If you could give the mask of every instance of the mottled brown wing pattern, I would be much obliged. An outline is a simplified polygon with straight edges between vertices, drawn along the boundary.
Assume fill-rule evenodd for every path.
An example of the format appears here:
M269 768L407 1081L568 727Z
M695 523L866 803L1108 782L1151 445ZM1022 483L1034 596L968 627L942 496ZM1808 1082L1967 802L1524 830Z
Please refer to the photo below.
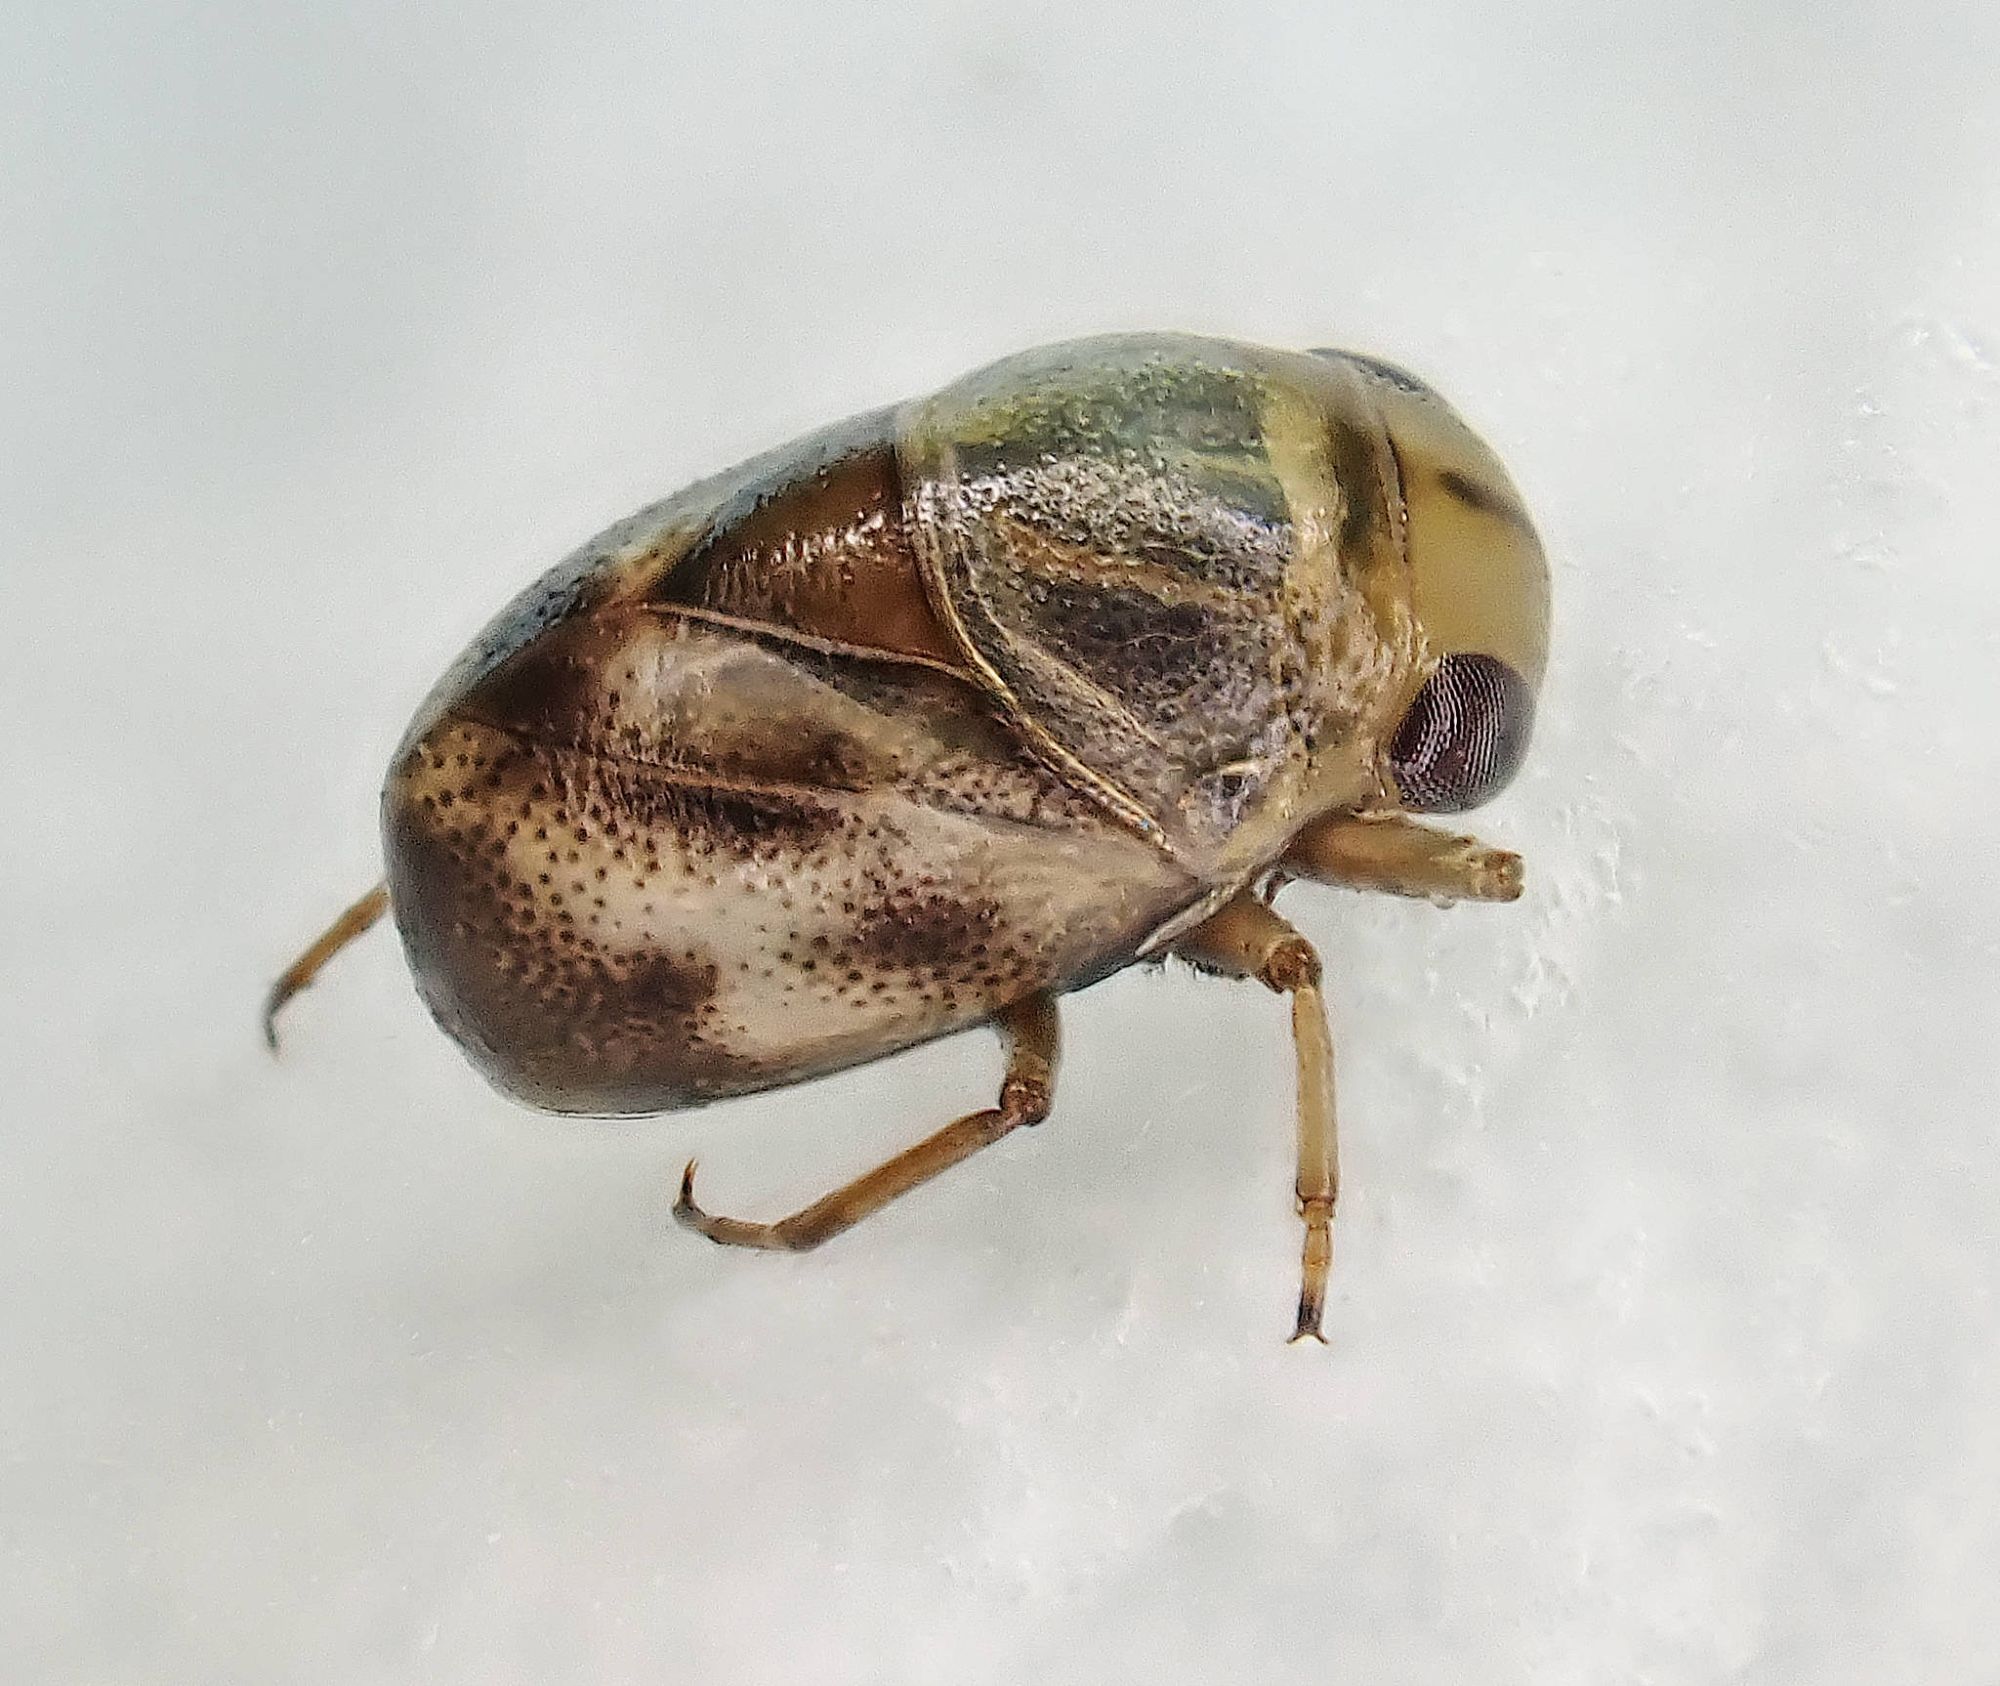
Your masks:
M929 617L901 520L891 457L864 425L827 448L800 447L674 549L633 544L575 612L483 672L405 753L387 792L393 906L433 1011L501 1086L554 1111L649 1112L801 1079L977 1022L1034 991L1086 982L1122 961L1203 889L1025 748Z
M392 781L394 906L436 1013L505 1087L556 1111L646 1112L806 1077L976 1022L1036 989L1084 982L1126 959L1141 938L1199 895L1198 886L1012 744L962 683L920 667L855 680L852 661L668 617L637 615L616 632L651 715L611 713L559 730L553 712L487 713L528 688L520 676L468 702L411 753Z

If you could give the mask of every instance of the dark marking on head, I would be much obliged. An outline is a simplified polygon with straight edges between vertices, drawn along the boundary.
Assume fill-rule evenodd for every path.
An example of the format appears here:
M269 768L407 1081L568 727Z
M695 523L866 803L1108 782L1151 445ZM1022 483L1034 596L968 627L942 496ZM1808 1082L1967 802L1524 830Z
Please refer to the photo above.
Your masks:
M1342 494L1344 507L1339 540L1343 555L1364 554L1378 525L1386 514L1376 443L1367 430L1346 421L1335 421L1329 429L1328 446L1336 481Z
M1513 526L1532 532L1532 528L1524 511L1496 488L1476 480L1455 469L1447 468L1437 472L1438 483L1445 492L1470 508Z

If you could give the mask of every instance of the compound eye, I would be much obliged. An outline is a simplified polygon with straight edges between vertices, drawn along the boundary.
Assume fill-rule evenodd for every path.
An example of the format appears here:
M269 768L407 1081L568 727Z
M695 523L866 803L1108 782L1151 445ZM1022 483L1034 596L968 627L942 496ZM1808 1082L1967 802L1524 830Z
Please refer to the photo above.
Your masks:
M1446 656L1425 684L1395 735L1389 754L1390 768L1406 806L1417 811L1452 812L1471 808L1489 799L1509 782L1525 755L1534 706L1527 684L1503 662L1486 654Z

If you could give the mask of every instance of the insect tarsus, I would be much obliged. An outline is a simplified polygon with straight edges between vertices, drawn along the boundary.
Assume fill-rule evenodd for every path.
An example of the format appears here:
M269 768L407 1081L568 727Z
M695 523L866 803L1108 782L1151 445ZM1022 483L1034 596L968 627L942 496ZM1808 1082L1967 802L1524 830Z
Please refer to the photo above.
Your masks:
M267 1046L275 1054L278 1048L275 1018L288 1001L313 982L320 971L339 951L374 925L390 904L386 883L378 883L346 909L282 974L268 992L261 1021Z

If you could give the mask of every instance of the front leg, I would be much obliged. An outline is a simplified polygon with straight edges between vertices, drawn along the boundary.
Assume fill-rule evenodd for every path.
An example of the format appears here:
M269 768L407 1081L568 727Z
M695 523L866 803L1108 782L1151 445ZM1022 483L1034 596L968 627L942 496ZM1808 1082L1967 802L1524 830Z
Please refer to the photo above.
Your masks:
M1362 814L1346 813L1326 816L1301 829L1277 864L1283 874L1346 887L1444 901L1469 900L1503 902L1519 899L1523 886L1523 864L1518 854L1483 845L1472 837L1440 831L1394 811Z

